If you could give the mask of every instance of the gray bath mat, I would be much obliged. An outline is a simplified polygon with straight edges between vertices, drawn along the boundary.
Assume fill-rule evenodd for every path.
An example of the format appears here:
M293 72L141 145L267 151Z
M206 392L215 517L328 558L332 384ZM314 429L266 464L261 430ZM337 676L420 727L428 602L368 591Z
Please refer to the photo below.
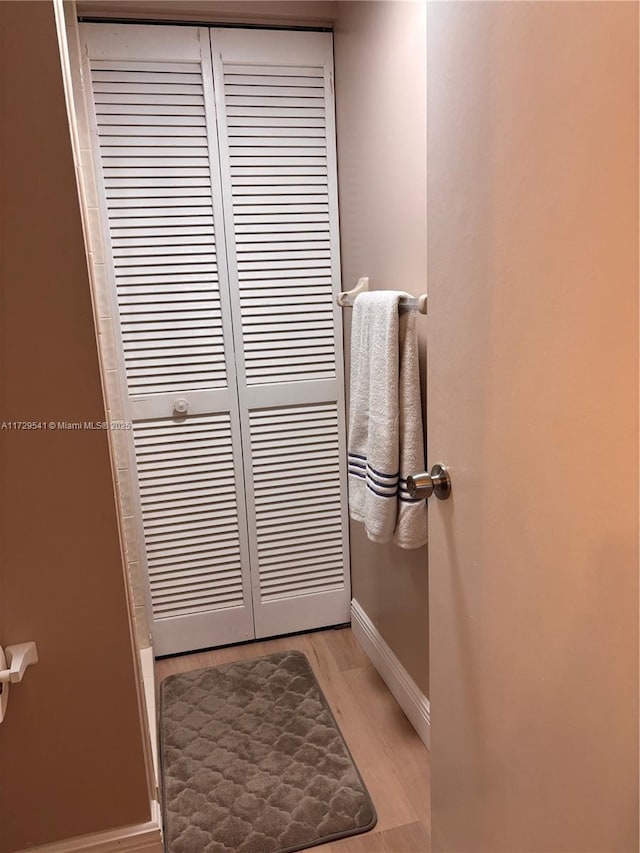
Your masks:
M376 821L375 809L304 653L289 650L256 659L166 677L161 685L160 730L166 853L288 853L372 829Z

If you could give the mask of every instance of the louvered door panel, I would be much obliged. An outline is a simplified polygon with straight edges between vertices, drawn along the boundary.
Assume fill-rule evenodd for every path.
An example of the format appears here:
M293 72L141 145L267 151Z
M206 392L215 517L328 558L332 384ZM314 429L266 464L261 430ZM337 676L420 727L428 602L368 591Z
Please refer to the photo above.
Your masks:
M214 224L212 190L202 68L199 64L95 60L90 63L99 147L102 165L127 379L130 394L177 392L227 386ZM198 242L185 242L194 226L199 228ZM188 115L180 114L187 104L191 108ZM166 122L180 117L180 126Z
M136 456L153 612L156 619L200 613L223 608L243 606L242 572L238 510L233 473L233 447L229 415L196 416L181 423L166 420L137 423L134 430Z
M318 406L291 407L250 412L256 534L256 550L261 602L273 602L314 592L344 590L345 543L343 533L339 430L336 404Z
M249 526L256 531L251 543L254 613L257 637L348 621L350 597L347 531L344 410L341 314L334 301L340 285L331 35L316 33L268 33L214 30L212 37L229 262L238 370L240 406L245 446Z
M246 382L250 385L334 378L336 366L326 128L325 80L323 66L247 65L224 63L223 71L230 177Z
M85 69L93 97L96 160L102 181L102 206L121 342L121 370L126 380L133 431L139 505L136 512L145 555L156 654L165 654L249 639L254 635L239 418L222 213L209 36L207 28L82 24L88 57Z

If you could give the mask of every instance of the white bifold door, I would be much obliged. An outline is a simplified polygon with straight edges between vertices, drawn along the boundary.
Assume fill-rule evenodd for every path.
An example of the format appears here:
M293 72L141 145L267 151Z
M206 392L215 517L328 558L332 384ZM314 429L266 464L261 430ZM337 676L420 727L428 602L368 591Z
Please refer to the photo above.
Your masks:
M128 392L139 503L136 509L145 547L156 654L160 655L348 622L350 593L348 558L341 316L334 297L340 286L331 34L323 33L95 23L81 25L86 93L93 124L95 162L102 190L100 199L116 323L121 342L121 368Z

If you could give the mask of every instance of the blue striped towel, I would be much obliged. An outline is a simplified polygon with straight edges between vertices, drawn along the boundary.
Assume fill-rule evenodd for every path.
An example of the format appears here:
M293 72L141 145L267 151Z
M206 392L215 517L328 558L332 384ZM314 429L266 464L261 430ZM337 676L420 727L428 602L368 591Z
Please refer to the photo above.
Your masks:
M407 493L406 480L408 475L424 469L424 451L415 314L407 313L399 316L398 307L402 293L395 291L378 291L358 295L354 304L351 340L351 370L348 448L349 506L351 518L364 523L367 537L376 543L393 541L401 547L412 548L425 544L428 536L425 500L412 500Z

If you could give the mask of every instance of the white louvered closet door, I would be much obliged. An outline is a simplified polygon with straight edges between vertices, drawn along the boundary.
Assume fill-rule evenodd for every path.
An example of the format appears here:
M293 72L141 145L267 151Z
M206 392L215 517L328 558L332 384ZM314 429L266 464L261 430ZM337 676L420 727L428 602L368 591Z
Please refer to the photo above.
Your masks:
M224 238L210 48L208 28L82 24L85 84L91 91L94 110L94 148L104 193L100 201L105 228L106 255L114 285L113 316L118 318L121 337L121 372L126 381L130 416L134 422L132 454L138 474L139 504L134 511L144 538L153 621L154 649L160 655L246 640L254 637L239 416Z
M211 34L240 407L245 459L245 473L256 635L260 637L347 622L350 598L346 489L343 367L341 316L334 300L340 286L334 109L332 35L325 33L214 29Z

